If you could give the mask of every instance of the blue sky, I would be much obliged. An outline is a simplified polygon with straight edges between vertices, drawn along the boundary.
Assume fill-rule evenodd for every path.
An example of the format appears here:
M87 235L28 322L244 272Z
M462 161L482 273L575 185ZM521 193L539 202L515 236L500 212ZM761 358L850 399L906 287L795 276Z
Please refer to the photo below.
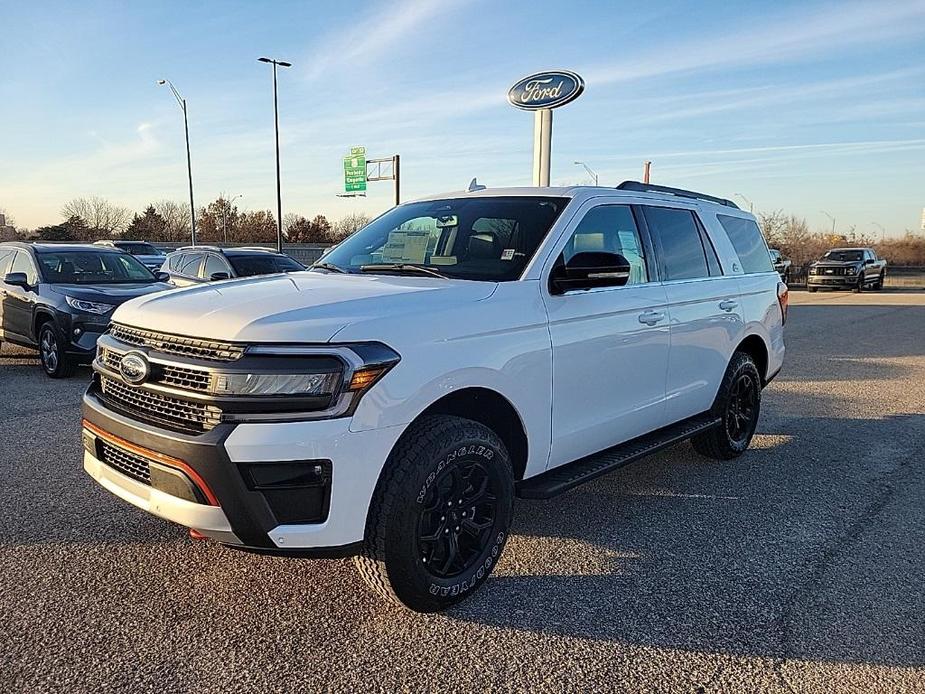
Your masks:
M599 173L602 185L640 177L643 159L653 160L653 182L749 198L758 210L783 209L806 217L814 229L830 226L822 209L837 217L839 227L879 234L875 221L891 235L918 228L925 199L925 2L628 2L581 0L565 3L482 0L393 0L386 2L130 2L34 3L0 0L0 205L23 226L57 222L62 204L72 197L96 194L134 209L161 198L187 199L181 112L159 78L170 78L189 102L193 169L197 206L224 192L245 195L238 203L247 208L275 208L271 74L256 58L264 54L290 60L295 67L280 73L283 210L335 218L352 211L380 212L391 204L390 183L372 183L368 199L342 199L341 158L351 145L366 145L370 156L402 155L404 198L463 188L474 175L489 185L530 185L532 161L532 115L506 105L506 89L524 74L552 66L572 69L586 77L586 91L577 101L555 112L552 183L586 183L589 176L572 162L583 159Z

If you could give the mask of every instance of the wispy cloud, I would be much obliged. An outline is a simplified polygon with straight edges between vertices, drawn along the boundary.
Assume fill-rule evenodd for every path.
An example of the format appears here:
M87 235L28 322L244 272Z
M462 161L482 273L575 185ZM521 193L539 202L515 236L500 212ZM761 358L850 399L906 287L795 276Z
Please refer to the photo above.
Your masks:
M724 26L721 35L660 47L658 51L631 60L599 66L586 70L585 76L589 85L631 81L654 76L733 66L739 68L764 64L798 60L853 46L881 42L888 39L906 36L919 36L923 33L922 24L925 19L925 0L901 3L842 3L809 13L803 11L790 13L770 21L763 21L759 28L742 30L732 26Z
M384 3L377 11L346 26L336 27L303 62L309 66L305 76L310 80L336 75L347 67L366 64L401 46L426 24L454 11L465 4L468 0L405 0L401 2Z

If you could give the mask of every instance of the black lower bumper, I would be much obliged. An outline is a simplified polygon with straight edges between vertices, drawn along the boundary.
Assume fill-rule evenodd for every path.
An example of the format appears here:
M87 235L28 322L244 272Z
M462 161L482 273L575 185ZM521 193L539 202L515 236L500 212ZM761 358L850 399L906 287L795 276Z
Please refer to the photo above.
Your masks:
M282 553L270 539L268 533L279 525L310 522L322 522L326 519L330 497L331 474L330 461L298 461L243 463L232 463L223 445L237 425L224 423L209 431L196 435L168 431L130 418L107 406L93 383L83 397L82 417L96 427L131 444L184 462L200 477L223 510L235 535L247 548L270 553ZM298 552L303 555L334 556L342 549L348 554L355 548L314 548Z

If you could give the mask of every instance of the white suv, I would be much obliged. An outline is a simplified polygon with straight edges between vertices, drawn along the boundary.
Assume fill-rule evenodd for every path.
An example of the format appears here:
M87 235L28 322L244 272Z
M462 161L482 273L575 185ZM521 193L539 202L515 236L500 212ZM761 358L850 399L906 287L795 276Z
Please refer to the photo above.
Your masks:
M140 298L120 306L98 346L94 377L83 405L84 467L101 485L130 503L227 545L267 552L329 557L354 555L362 575L381 595L419 611L439 610L464 598L485 581L507 541L514 497L548 498L682 439L691 438L697 452L720 460L745 452L756 428L762 389L782 366L787 296L753 216L726 200L686 191L628 182L616 187L481 189L408 203L392 209L337 246L308 272L219 282Z

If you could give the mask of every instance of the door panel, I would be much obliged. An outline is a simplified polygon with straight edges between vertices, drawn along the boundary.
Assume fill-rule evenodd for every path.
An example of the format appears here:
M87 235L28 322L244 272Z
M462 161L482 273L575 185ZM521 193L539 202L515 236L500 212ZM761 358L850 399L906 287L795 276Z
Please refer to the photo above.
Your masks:
M553 439L550 466L562 464L654 430L664 424L665 408L666 368L669 356L669 336L666 295L662 285L654 283L573 293L550 297L547 302L553 351Z
M737 275L680 282L665 282L670 319L671 347L668 372L666 417L670 423L702 413L711 407L735 346L744 329Z
M5 295L3 299L3 331L6 336L13 336L17 340L24 341L30 343L34 342L32 333L32 324L33 308L37 299L36 291L39 278L36 268L28 254L22 251L17 251L13 257L9 272L22 272L26 274L31 286L28 290L21 287L4 284Z

